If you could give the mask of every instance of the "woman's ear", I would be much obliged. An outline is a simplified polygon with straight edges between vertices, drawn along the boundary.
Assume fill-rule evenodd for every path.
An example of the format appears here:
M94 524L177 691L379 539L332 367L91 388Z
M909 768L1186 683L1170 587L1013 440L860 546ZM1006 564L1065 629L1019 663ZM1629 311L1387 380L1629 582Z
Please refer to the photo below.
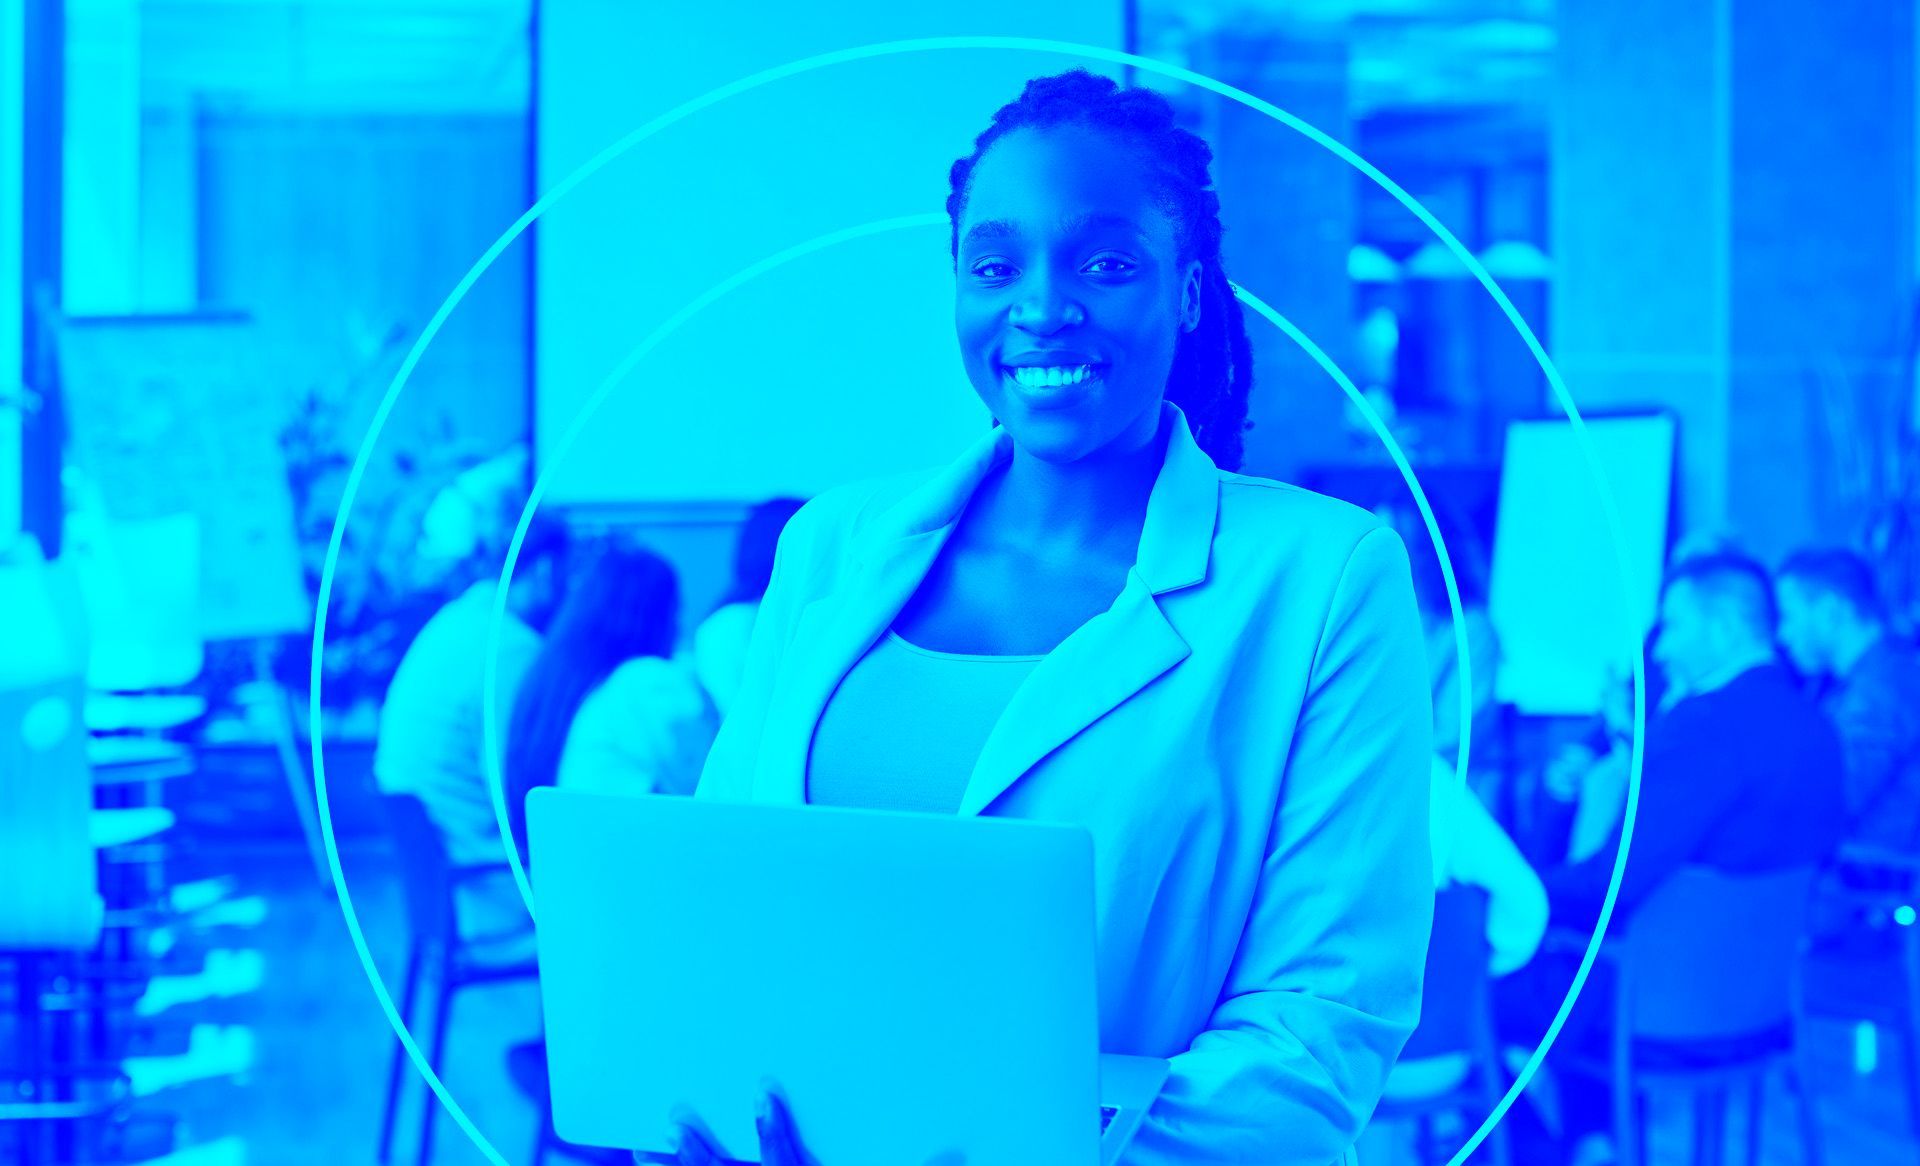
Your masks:
M1204 275L1204 265L1197 259L1189 263L1183 283L1181 310L1181 326L1183 331L1192 332L1197 328L1201 320L1202 308L1201 304Z

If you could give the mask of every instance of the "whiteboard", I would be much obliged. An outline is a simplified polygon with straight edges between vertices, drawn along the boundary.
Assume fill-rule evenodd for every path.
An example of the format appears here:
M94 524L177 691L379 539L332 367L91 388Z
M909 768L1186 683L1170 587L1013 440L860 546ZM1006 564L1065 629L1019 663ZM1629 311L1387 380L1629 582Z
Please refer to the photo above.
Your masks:
M860 61L787 79L708 108L655 136L573 189L536 227L534 409L536 473L552 471L548 499L570 504L745 503L780 494L808 496L837 483L949 462L990 424L964 373L955 339L948 232L943 222L839 244L763 274L704 308L619 381L570 446L566 434L604 379L657 326L720 281L785 249L878 220L943 212L948 168L1029 77L1094 62L1028 52L942 51ZM827 5L641 5L619 0L575 0L538 6L537 187L546 192L602 149L675 105L754 72L834 49L914 37L996 34L1055 38L1120 48L1123 6L1110 0L1068 0L1035 8L1018 0L902 5L873 0Z
M244 316L187 315L179 316L69 318L58 336L61 390L67 402L72 460L99 490L109 519L134 525L189 514L197 517L200 631L207 641L302 633L311 626L312 602L306 591L285 460L277 439L287 419L287 396L250 320Z
M1582 715L1597 712L1608 677L1630 675L1630 656L1654 624L1668 540L1676 429L1670 414L1589 419L1584 424L1618 509L1622 539L1617 545L1605 522L1596 481L1582 443L1567 420L1512 422L1506 435L1490 585L1490 614L1502 648L1495 698L1535 715Z

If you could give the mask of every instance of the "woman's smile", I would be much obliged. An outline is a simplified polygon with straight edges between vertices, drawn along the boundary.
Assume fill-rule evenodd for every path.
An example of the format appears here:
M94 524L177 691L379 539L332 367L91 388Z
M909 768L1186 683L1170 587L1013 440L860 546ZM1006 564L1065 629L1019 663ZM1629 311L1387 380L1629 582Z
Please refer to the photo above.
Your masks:
M1197 294L1200 264L1181 257L1175 226L1135 143L1110 131L1082 125L1019 130L997 141L970 173L965 209L956 225L955 331L970 380L991 412L1025 453L1059 465L1081 461L1102 450L1136 449L1153 436L1185 321L1182 307Z
M1107 366L1105 362L1023 361L1001 365L1002 376L1010 391L1034 409L1068 408L1085 400L1101 386Z

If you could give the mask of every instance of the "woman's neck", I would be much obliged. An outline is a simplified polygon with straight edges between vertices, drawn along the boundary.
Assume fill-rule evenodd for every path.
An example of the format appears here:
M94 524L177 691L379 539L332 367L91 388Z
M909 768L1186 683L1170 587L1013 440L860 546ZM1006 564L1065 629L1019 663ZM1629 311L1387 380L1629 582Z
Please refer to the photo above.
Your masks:
M1034 551L1067 553L1118 546L1135 550L1149 498L1163 464L1169 431L1163 420L1143 443L1124 449L1111 448L1068 464L1049 463L1015 447L1004 471L985 482L975 509L992 533L992 541L1014 544Z

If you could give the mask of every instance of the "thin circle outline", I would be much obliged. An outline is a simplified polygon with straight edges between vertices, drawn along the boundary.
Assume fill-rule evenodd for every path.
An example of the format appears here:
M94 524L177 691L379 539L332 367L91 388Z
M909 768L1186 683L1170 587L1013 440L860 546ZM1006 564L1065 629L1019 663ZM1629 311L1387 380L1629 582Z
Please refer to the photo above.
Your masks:
M703 108L778 79L860 59L939 50L1007 50L1071 56L1134 67L1204 88L1288 125L1362 172L1409 210L1439 238L1495 300L1533 354L1570 423L1597 486L1602 514L1617 559L1624 591L1630 591L1621 524L1611 486L1589 433L1559 374L1528 324L1478 260L1416 199L1350 149L1277 106L1213 78L1135 54L1071 42L1019 37L941 37L883 42L820 54L748 75L671 109L595 154L534 203L487 249L440 306L402 363L378 408L349 474L328 545L317 596L309 700L312 723L320 725L325 620L345 525L372 447L408 377L435 335L478 278L531 223L597 170L645 138ZM1542 1040L1492 1114L1448 1165L1460 1163L1480 1144L1530 1080L1565 1023L1589 975L1617 901L1637 815L1644 752L1645 670L1639 638L1625 627L1634 682L1632 694L1633 726L1627 795L1621 840L1596 925L1567 994ZM426 1066L379 979L342 878L325 789L322 734L314 734L312 750L328 867L354 946L382 1008L407 1054L460 1126L491 1160L505 1165Z

